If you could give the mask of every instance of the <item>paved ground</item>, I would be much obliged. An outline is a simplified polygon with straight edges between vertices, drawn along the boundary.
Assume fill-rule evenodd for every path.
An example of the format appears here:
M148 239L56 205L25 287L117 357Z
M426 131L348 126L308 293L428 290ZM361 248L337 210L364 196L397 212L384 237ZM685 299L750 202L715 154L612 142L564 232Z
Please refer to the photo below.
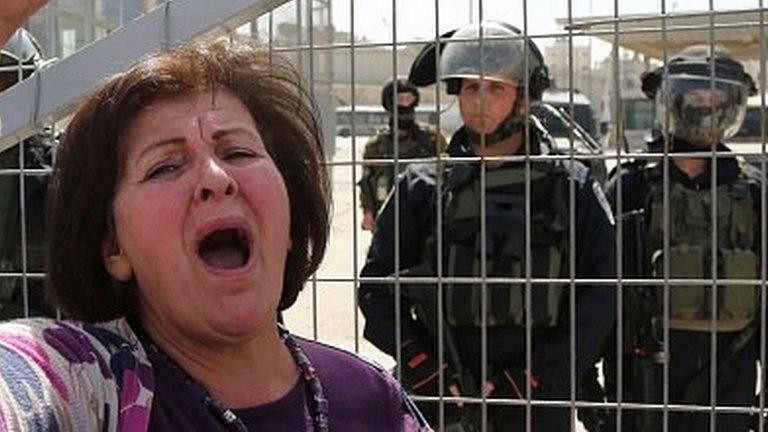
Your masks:
M364 320L355 303L355 285L354 278L362 266L370 240L370 233L363 231L359 228L361 213L357 210L357 218L353 224L353 193L357 194L352 175L352 167L348 164L332 167L334 204L330 242L324 261L318 273L318 281L309 283L292 308L285 312L284 317L286 323L292 332L310 338L316 338L320 341L358 353L386 367L394 367L394 361L362 338L362 331ZM339 138L334 156L334 162L350 161L352 152L351 138ZM355 144L357 156L356 160L361 160L365 138L358 137ZM356 167L357 173L356 180L360 177L360 167ZM579 425L577 432L585 431Z
M293 332L312 338L316 337L320 340L361 354L378 362L387 367L394 365L392 360L362 339L363 317L356 308L354 278L362 266L370 239L370 234L360 229L360 213L357 209L357 220L353 221L353 193L358 193L353 183L352 165L341 165L332 167L333 195L333 215L330 242L324 261L318 273L318 281L308 283L305 290L298 299L296 304L284 314L285 321ZM350 161L352 142L351 138L338 138L334 161ZM365 138L358 137L356 141L357 159L361 160ZM358 180L361 172L360 167L356 167Z

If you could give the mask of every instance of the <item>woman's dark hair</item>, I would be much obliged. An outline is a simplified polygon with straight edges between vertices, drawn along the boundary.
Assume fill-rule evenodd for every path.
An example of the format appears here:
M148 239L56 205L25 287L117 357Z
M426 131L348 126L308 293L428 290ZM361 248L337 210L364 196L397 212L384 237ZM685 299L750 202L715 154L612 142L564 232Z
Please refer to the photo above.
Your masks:
M280 311L292 305L309 276L316 271L324 255L329 228L330 187L323 161L323 147L315 108L296 71L287 61L242 43L217 41L212 43L189 43L172 50L146 58L126 72L115 75L89 95L69 123L58 153L51 184L48 219L47 286L50 299L66 316L87 321L104 321L131 314L135 303L135 290L114 280L103 265L101 252L103 243L112 230L112 207L116 186L124 167L122 140L138 110L156 101L222 88L231 90L247 107L271 156L285 181L290 201L292 247L287 256Z

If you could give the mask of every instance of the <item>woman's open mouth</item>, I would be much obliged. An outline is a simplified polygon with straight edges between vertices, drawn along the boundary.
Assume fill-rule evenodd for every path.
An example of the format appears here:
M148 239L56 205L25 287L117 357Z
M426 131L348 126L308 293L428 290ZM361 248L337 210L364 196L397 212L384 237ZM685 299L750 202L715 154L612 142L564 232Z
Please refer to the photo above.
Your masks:
M204 262L211 267L216 269L229 270L241 268L247 264L251 255L250 244L248 233L244 230L236 228L229 228L213 231L202 238L198 245L197 253Z

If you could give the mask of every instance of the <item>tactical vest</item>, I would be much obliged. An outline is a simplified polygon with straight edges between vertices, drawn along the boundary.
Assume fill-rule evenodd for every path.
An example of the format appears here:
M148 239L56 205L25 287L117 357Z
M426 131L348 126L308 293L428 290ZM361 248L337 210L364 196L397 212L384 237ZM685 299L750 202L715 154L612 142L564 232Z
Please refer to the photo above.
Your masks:
M526 222L530 223L531 278L562 278L567 267L568 258L567 237L567 175L562 168L555 168L550 164L534 164L530 172L531 215L526 218L525 199L525 172L523 167L500 168L486 171L485 216L486 227L485 238L486 273L488 277L522 278L526 276ZM450 190L446 197L445 224L445 260L446 276L481 278L481 200L480 177L478 172L472 178ZM487 309L486 322L487 326L526 326L525 283L488 283L485 288ZM445 311L448 324L454 326L482 326L482 283L450 283L445 286ZM551 283L532 283L531 288L531 306L533 327L553 327L558 325L564 292L563 284Z
M712 234L713 190L690 190L677 182L672 182L668 193L669 215L669 279L712 279ZM718 186L715 191L717 215L716 277L721 280L736 279L759 279L759 259L754 249L759 220L754 210L750 186L744 176L740 175L738 180L730 184ZM711 330L712 308L712 284L700 285L674 285L670 285L670 328L680 330L707 331ZM751 285L724 284L718 284L717 294L716 327L718 331L741 331L757 318L759 303L759 287ZM664 275L663 198L663 186L657 181L651 187L648 203L650 214L647 255L651 276L660 278Z
M435 136L429 130L419 129L415 131L415 139L398 141L399 150L398 159L407 159L431 157L436 155L436 140L429 137ZM377 175L375 181L375 198L379 205L385 201L394 184L394 170L387 166L382 166ZM394 159L393 146L394 148L393 135L389 132L385 132L379 136L377 149L379 159ZM399 163L399 171L401 172L406 168L407 164Z

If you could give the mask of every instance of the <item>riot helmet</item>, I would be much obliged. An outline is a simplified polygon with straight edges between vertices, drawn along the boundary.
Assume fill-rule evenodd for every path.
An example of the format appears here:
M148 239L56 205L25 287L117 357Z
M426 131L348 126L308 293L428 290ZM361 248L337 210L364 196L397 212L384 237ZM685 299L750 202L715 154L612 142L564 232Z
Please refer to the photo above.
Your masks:
M383 107L388 113L390 117L390 126L394 126L393 116L395 112L398 117L398 129L411 129L415 124L415 108L418 104L420 99L420 95L417 87L405 79L399 78L386 83L383 87L381 93L381 103ZM406 99L399 96L401 94L409 95L407 102L401 103L400 99ZM396 110L393 110L393 98L397 103Z
M440 59L441 77L446 82L448 94L458 94L462 78L493 80L504 82L523 88L528 75L529 96L531 100L538 100L549 85L549 75L540 51L532 41L522 37L518 29L506 23L491 21L487 21L480 24L471 24L457 30L447 42Z
M456 96L460 93L463 79L472 79L501 82L515 86L518 90L517 97L506 118L500 122L493 132L485 134L485 144L491 144L505 139L523 129L529 101L540 100L544 89L550 86L549 74L541 53L533 42L523 37L518 29L508 24L494 21L488 21L478 24L471 24L459 29L453 33L442 51L440 62L441 79L445 81L448 93ZM480 142L480 131L474 131L464 121L470 140ZM527 81L528 88L528 99L524 100L524 89Z
M647 97L655 101L657 117L662 125L666 122L670 134L697 147L706 147L731 137L738 131L745 118L747 99L757 91L753 79L744 69L743 65L731 57L720 47L712 48L708 45L695 45L685 49L668 61L667 68L661 67L642 75L642 90Z
M20 27L10 38L0 52L0 91L4 90L31 75L34 71L38 69L42 62L42 57L40 48L37 42L29 32Z

